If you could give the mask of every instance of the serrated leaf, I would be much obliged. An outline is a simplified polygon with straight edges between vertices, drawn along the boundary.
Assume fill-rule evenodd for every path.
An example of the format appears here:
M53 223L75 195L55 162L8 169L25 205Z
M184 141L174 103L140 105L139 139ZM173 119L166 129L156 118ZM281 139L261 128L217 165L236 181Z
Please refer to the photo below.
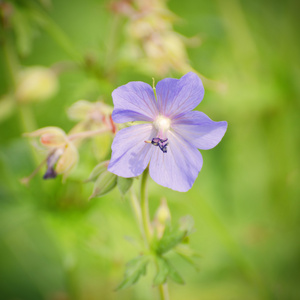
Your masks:
M141 276L146 274L146 269L149 262L149 257L147 256L140 256L133 259L127 263L124 278L120 285L116 288L116 290L120 290L128 287L134 284L139 280Z
M162 254L167 252L173 248L178 244L181 243L184 238L186 234L186 232L185 231L181 231L178 227L172 228L171 226L167 226L162 237L158 242L156 247L156 251L158 254Z
M156 286L165 283L168 277L175 282L180 284L184 284L184 281L175 268L170 264L168 260L162 257L156 257L157 263L157 268L158 270L153 282L153 285Z
M194 222L192 217L190 216L184 216L186 217L182 217L179 221L179 226L172 227L169 223L167 227L166 227L163 235L161 239L157 241L156 242L156 246L153 247L156 249L157 254L161 254L165 253L181 243L187 242L187 237L193 230L194 226Z
M169 271L169 268L167 263L165 259L161 257L156 257L157 263L157 268L158 270L156 275L154 278L153 285L156 286L162 284L166 282Z
M100 175L106 171L107 171L107 169L109 161L104 161L95 166L88 178L85 182L88 182L96 180L99 176Z
M103 196L112 190L117 184L117 175L114 174L106 170L99 176L94 185L94 189L92 194L89 199L96 198L94 197L99 197Z
M190 264L198 271L199 271L199 267L197 262L194 260L202 256L197 252L192 249L191 249L189 245L185 245L181 244L174 249L177 254L181 256L184 260Z
M124 195L125 195L132 185L133 181L133 178L124 178L119 176L117 180L117 184L121 194Z
M185 284L185 283L183 279L174 267L167 261L168 267L169 268L168 277L175 282L179 284Z

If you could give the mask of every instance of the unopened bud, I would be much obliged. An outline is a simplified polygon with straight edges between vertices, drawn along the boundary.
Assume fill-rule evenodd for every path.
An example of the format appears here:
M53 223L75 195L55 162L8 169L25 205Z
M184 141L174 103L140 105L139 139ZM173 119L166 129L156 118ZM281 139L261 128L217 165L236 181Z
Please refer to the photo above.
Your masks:
M72 143L68 143L65 148L63 153L58 160L55 169L56 173L59 174L65 173L70 171L76 164L78 160L78 153L76 148Z
M156 212L155 217L153 222L154 224L154 228L156 229L157 235L160 239L161 238L163 234L167 223L170 222L171 218L171 214L165 198L161 198L161 203Z
M57 92L58 88L58 83L57 78L55 74L51 69L38 66L30 67L23 70L19 73L19 77L16 90L16 97L18 101L24 103L35 102L45 100L53 96Z
M171 214L169 208L167 204L167 202L166 198L162 198L161 201L161 203L156 213L156 217L158 221L162 224L166 224L166 222L171 220Z
M80 100L76 102L68 109L67 113L70 119L78 121L88 120L96 122L103 122L105 117L108 116L112 113L113 109L112 107L100 101L95 102L91 102L84 100Z
M67 137L64 131L61 129L57 127L45 127L30 133L25 133L24 136L31 137L40 137L40 141L42 145L48 148L51 148L63 146L67 141Z

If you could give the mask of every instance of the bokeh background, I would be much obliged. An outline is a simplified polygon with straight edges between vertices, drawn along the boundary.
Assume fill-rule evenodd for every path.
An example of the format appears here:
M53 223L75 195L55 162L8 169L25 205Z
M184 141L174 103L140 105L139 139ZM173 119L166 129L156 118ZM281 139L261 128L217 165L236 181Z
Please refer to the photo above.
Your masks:
M158 295L151 283L153 273L151 269L135 286L118 292L113 291L122 279L125 263L137 254L136 240L140 238L127 196L122 198L117 189L106 196L88 201L93 185L82 183L99 160L88 140L80 147L80 164L63 185L60 179L43 181L41 172L26 187L20 183L20 179L29 175L42 159L22 133L45 126L59 126L68 132L75 124L67 118L66 111L71 104L80 99L95 101L100 98L111 105L111 93L114 88L135 79L151 83L153 76L157 81L167 76L180 77L188 68L171 63L172 67L164 69L158 61L154 69L149 69L142 55L135 57L131 30L144 27L131 26L128 15L120 13L116 4L108 1L87 0L19 1L1 1L0 96L0 266L0 300L37 300L156 299ZM150 182L150 210L152 217L163 195L167 198L174 222L182 215L193 215L196 230L191 236L191 244L201 255L199 272L174 255L173 261L185 280L185 285L169 284L171 299L233 300L238 299L300 299L300 205L299 172L300 126L299 1L279 1L215 0L211 1L171 0L165 5L178 17L172 15L156 17L172 19L173 29L189 47L170 42L179 60L189 57L187 65L204 75L205 96L198 108L217 121L228 120L228 130L222 142L213 150L203 151L204 165L192 189L186 193L179 193ZM10 100L15 88L14 77L17 69L36 65L64 70L58 74L59 89L49 100L26 104ZM188 51L182 54L180 46Z

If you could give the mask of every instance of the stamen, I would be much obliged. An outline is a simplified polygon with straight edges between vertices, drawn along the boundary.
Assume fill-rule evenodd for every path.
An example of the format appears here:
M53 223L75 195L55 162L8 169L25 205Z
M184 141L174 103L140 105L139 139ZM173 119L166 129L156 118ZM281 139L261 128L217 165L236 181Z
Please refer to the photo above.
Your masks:
M50 154L47 159L47 169L43 177L43 179L51 179L56 177L57 175L57 174L54 168L56 163L60 157L63 153L63 149L59 148L54 153L50 153Z
M159 146L160 150L164 153L167 153L167 147L169 143L168 144L168 139L153 138L151 142L151 144L155 146Z

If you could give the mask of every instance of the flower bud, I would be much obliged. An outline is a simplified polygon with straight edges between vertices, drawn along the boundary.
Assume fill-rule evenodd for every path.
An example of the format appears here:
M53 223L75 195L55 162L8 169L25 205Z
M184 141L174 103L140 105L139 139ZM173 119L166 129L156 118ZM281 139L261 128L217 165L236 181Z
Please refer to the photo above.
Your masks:
M78 153L76 148L72 143L68 143L65 148L63 153L58 160L55 169L56 173L59 174L66 173L70 171L76 164L78 160Z
M19 76L15 95L17 100L22 103L27 103L40 101L45 100L53 96L57 92L58 88L58 83L57 78L55 74L51 69L43 67L37 66L29 67L23 70L19 74Z
M163 234L167 223L170 222L171 218L171 214L165 198L162 198L161 201L160 205L157 210L155 215L153 223L154 223L154 228L156 229L157 235L160 239L161 238Z
M117 176L114 174L106 170L103 172L102 172L95 182L93 192L89 199L96 198L94 197L99 197L103 196L111 191L117 184Z
M84 100L80 100L76 102L68 109L68 115L71 120L81 121L88 120L96 122L103 122L104 118L112 113L113 108L103 102L99 101L95 102L91 102Z
M25 133L24 136L31 137L40 137L40 141L42 145L48 148L53 148L62 146L67 143L67 137L64 131L61 129L57 127L45 127L30 133Z

